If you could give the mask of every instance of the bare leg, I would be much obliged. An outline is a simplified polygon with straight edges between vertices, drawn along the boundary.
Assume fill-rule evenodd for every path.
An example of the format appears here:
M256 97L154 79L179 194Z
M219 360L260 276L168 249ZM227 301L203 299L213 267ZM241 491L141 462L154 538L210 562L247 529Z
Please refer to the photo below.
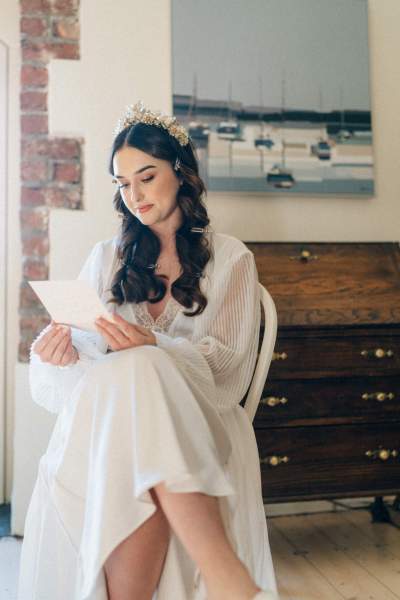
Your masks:
M245 566L236 555L226 535L219 507L217 498L201 493L172 493L167 490L163 482L153 487L157 494L162 508L172 528L185 547L188 553L198 566L204 578L208 593L208 600L251 600L260 589L254 582Z
M151 600L160 578L164 563L170 537L170 528L167 520L161 508L157 497L153 490L149 490L157 506L157 511L129 536L118 545L110 555L104 565L109 600Z

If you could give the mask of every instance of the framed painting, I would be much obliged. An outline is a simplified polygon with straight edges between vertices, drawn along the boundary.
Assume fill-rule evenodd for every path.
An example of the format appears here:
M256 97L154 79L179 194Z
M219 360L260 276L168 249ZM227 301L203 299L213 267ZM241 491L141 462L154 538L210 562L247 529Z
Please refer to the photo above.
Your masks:
M264 192L268 193L372 196L374 192L374 170L369 77L368 0L238 0L171 0L172 16L172 50L173 112L188 131L196 147L202 175L209 191Z

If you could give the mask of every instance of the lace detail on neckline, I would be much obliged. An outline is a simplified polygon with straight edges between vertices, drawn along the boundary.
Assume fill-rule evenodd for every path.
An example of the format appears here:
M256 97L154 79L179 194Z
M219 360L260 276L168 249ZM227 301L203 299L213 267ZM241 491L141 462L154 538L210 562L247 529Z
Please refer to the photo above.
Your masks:
M177 314L182 309L181 305L177 302L173 296L170 296L161 314L155 319L152 316L149 312L147 306L147 301L132 304L132 309L135 315L136 320L138 324L156 331L165 332L167 331L174 320Z

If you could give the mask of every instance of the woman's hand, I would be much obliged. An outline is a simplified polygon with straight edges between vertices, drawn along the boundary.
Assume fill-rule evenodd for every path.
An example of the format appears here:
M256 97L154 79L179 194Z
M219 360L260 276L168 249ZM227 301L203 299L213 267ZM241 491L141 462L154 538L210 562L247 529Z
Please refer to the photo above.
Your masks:
M113 351L115 351L143 345L156 345L156 339L152 331L142 326L135 324L129 322L115 312L112 315L114 322L102 317L96 318L95 323L96 327L106 340Z
M38 354L43 362L48 362L53 365L58 366L65 366L76 363L79 358L78 352L72 345L71 332L71 328L51 321L51 327L32 347L33 351Z

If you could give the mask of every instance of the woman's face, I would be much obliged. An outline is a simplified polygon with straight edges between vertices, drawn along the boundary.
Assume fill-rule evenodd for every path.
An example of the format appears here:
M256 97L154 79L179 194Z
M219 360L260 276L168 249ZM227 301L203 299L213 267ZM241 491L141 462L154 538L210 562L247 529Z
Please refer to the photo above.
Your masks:
M145 225L159 232L172 228L176 229L181 225L182 214L177 202L177 195L180 185L180 181L170 162L156 158L136 148L129 146L125 146L116 152L113 159L113 168L114 176L113 180L117 183L123 202L130 212Z

